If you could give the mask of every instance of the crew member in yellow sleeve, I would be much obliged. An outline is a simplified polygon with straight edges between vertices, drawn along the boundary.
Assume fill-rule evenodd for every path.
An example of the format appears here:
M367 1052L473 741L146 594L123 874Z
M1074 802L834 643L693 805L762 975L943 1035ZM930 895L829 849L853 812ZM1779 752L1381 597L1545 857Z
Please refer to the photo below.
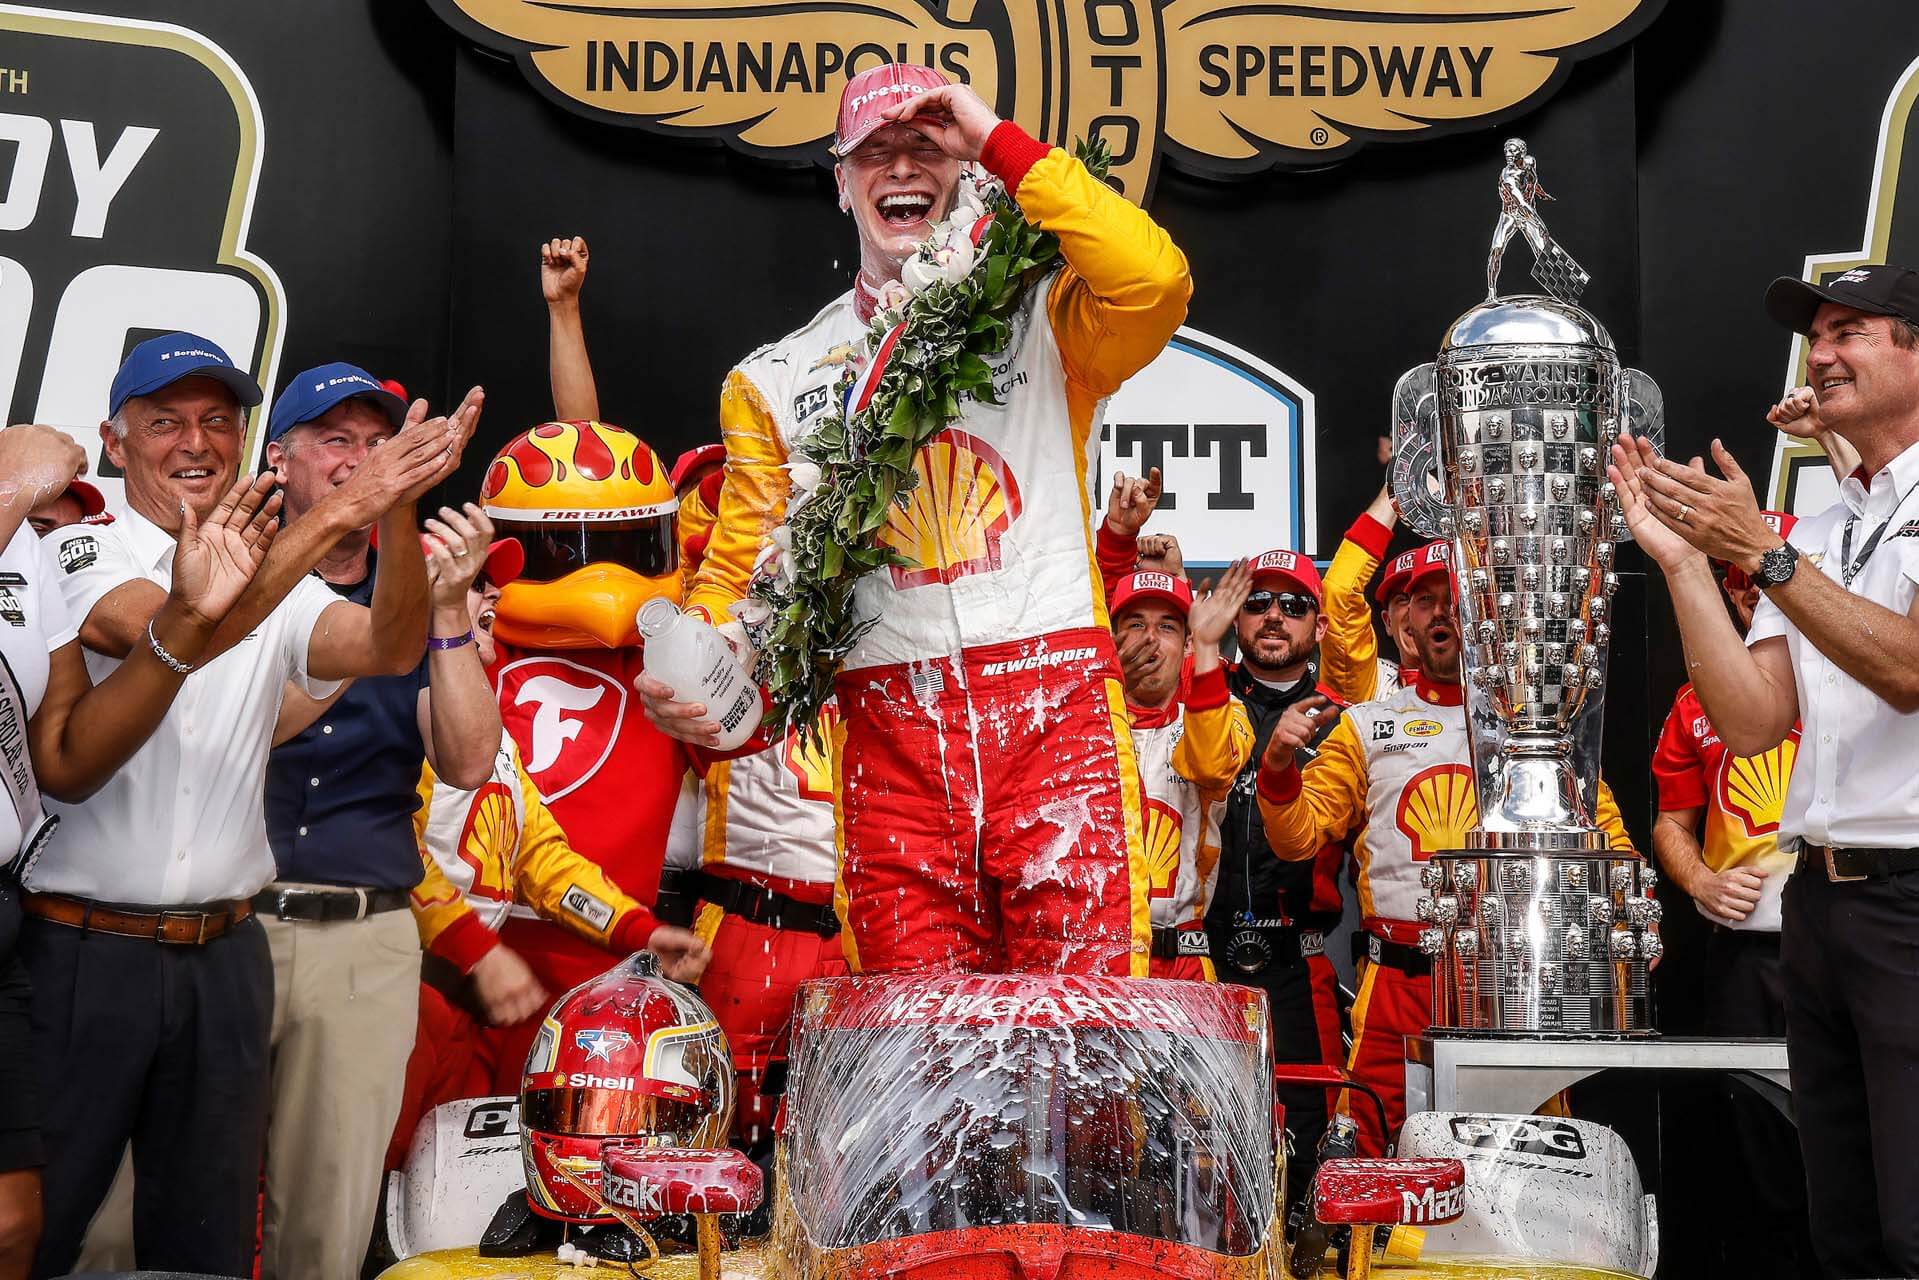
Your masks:
M1305 700L1288 709L1273 732L1259 772L1259 805L1270 847L1283 860L1311 859L1328 842L1359 832L1353 848L1368 957L1361 964L1360 989L1352 1011L1353 1042L1347 1069L1386 1101L1388 1129L1395 1133L1404 1119L1404 1037L1427 1029L1432 1011L1429 961L1416 948L1420 866L1437 851L1464 847L1466 833L1478 822L1478 806L1460 681L1461 649L1446 542L1419 548L1409 586L1408 622L1420 669L1413 685L1346 710L1303 770L1296 764L1295 751L1310 741L1320 715L1337 714L1321 699ZM1616 850L1632 850L1610 788L1599 783L1594 818ZM1382 1155L1385 1139L1371 1107L1342 1102L1360 1128L1360 1154Z
M1254 732L1245 708L1230 692L1218 647L1251 589L1251 570L1242 562L1228 569L1216 587L1206 587L1197 600L1185 579L1154 570L1131 573L1117 583L1110 600L1144 795L1152 926L1151 977L1215 981L1205 920L1219 868L1221 814L1235 780L1252 755Z
M1388 548L1398 516L1388 489L1384 487L1348 529L1323 578L1325 634L1320 644L1321 678L1342 697L1353 704L1387 696L1414 679L1411 638L1405 627L1407 607L1406 574L1418 552L1413 550L1396 557L1381 583L1376 596L1387 635L1397 649L1398 662L1381 655L1372 611L1367 602L1367 589Z
M1009 347L990 361L999 403L971 400L915 456L920 483L879 536L901 562L862 579L853 598L865 630L842 662L841 901L849 960L862 971L1001 970L1145 974L1151 944L1137 770L1094 549L1091 487L1101 402L1161 351L1184 318L1190 287L1185 256L1144 212L1092 176L1076 159L999 119L978 95L926 67L890 63L851 78L841 100L836 146L839 195L860 233L860 268L851 290L794 333L746 358L725 380L720 413L727 460L717 525L689 602L726 624L787 504L789 456L860 374L881 292L899 292L901 268L956 203L965 166L975 162L997 179L1029 218L1058 237L1064 266L1031 285L1012 315ZM655 723L691 742L712 740L704 709L645 677L638 683Z

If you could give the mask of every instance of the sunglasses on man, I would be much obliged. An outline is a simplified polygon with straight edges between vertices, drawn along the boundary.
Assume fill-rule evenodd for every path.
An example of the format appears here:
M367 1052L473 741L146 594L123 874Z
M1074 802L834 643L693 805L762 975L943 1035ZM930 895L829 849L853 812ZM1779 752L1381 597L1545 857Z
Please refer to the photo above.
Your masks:
M1305 618L1316 606L1309 596L1288 592L1275 592L1262 590L1249 594L1241 608L1247 616L1259 616L1265 614L1277 603L1283 615L1293 619Z

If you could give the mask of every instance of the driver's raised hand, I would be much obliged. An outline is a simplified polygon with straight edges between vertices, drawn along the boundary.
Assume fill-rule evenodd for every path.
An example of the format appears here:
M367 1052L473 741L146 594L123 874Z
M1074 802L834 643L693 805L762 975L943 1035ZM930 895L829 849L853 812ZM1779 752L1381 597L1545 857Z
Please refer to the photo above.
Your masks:
M953 84L929 90L883 112L885 119L908 124L936 143L946 155L962 161L978 161L989 136L1003 121L969 86Z

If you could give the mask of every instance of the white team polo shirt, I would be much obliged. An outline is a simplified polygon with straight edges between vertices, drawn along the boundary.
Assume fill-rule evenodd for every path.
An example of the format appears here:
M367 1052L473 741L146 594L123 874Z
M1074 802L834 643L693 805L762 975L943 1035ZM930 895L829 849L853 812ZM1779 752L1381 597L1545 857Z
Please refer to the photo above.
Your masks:
M1795 840L1844 847L1919 847L1919 713L1901 714L1819 651L1769 599L1761 598L1747 638L1748 647L1779 635L1786 638L1796 679L1802 732L1777 834L1782 848ZM1852 519L1851 553L1857 563L1874 533L1884 528L1877 545L1855 574L1850 591L1902 615L1909 615L1919 582L1919 445L1914 444L1871 477L1870 486L1851 475L1840 483L1841 501L1819 515L1798 520L1789 539L1805 560L1798 571L1818 570L1841 584L1846 525Z
M252 634L189 676L154 734L98 792L78 806L47 802L62 824L29 878L28 889L128 904L191 904L252 896L274 878L275 866L267 841L263 802L264 771L285 684L291 679L316 699L331 695L338 682L313 680L306 673L308 643L319 617L340 599L314 577L304 577ZM67 604L77 625L112 588L140 577L169 589L175 538L129 508L121 508L112 524L67 526L48 536ZM85 651L90 675L97 684L119 665L120 660Z
M50 654L75 639L76 631L59 586L57 566L25 520L0 554L0 761L11 777L0 781L0 865L14 858L28 830L38 819L41 810L29 752L28 722L40 706L49 680Z

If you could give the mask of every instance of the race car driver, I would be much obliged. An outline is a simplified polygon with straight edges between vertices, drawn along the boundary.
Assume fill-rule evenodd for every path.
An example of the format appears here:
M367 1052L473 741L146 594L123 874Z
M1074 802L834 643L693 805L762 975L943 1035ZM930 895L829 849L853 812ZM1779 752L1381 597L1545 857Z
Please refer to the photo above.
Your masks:
M1152 924L1151 977L1214 981L1205 917L1218 869L1220 818L1225 796L1252 753L1253 731L1243 706L1230 694L1218 647L1250 589L1250 572L1244 565L1234 565L1196 599L1187 581L1159 571L1134 572L1120 582L1110 601L1145 803L1144 817Z
M1408 597L1405 584L1419 549L1409 550L1392 559L1375 598L1383 613L1384 629L1397 650L1397 663L1381 654L1372 611L1365 592L1387 551L1397 520L1397 509L1385 486L1348 529L1327 570L1324 581L1324 610L1327 626L1320 650L1324 681L1349 703L1387 696L1413 679L1413 641L1405 626Z
M1415 944L1422 926L1414 922L1420 865L1438 850L1462 848L1479 815L1460 681L1461 649L1450 571L1450 543L1433 542L1420 549L1410 581L1408 615L1420 672L1413 685L1346 710L1303 769L1294 754L1313 739L1331 708L1314 698L1296 704L1279 719L1261 762L1257 795L1269 845L1280 859L1311 859L1326 843L1361 831L1354 847L1367 949L1352 1015L1353 1044L1347 1068L1386 1101L1388 1130L1395 1133L1404 1119L1404 1036L1424 1031L1431 1022L1430 966ZM1616 850L1632 851L1610 788L1599 783L1595 819ZM1361 1155L1381 1155L1385 1139L1370 1106L1352 1107L1350 1097L1341 1104L1359 1125Z
M728 459L717 528L690 601L721 622L746 592L757 555L782 518L791 481L783 466L795 441L816 427L862 350L879 292L955 202L963 166L976 161L1001 181L1026 215L1058 237L1065 266L1032 286L1013 317L1011 346L995 364L999 404L972 400L914 459L921 485L879 536L904 562L862 580L855 599L867 630L846 658L839 686L843 743L839 830L848 960L860 971L932 969L1145 973L1150 945L1136 771L1103 594L1094 561L1089 484L1102 401L1160 352L1184 317L1190 286L1185 258L1146 214L1092 176L1077 160L999 119L978 95L925 67L889 64L852 77L842 95L836 145L838 190L859 231L861 266L853 288L795 333L751 355L727 377L720 410ZM641 685L655 719L690 740L712 739L703 708L650 681Z

